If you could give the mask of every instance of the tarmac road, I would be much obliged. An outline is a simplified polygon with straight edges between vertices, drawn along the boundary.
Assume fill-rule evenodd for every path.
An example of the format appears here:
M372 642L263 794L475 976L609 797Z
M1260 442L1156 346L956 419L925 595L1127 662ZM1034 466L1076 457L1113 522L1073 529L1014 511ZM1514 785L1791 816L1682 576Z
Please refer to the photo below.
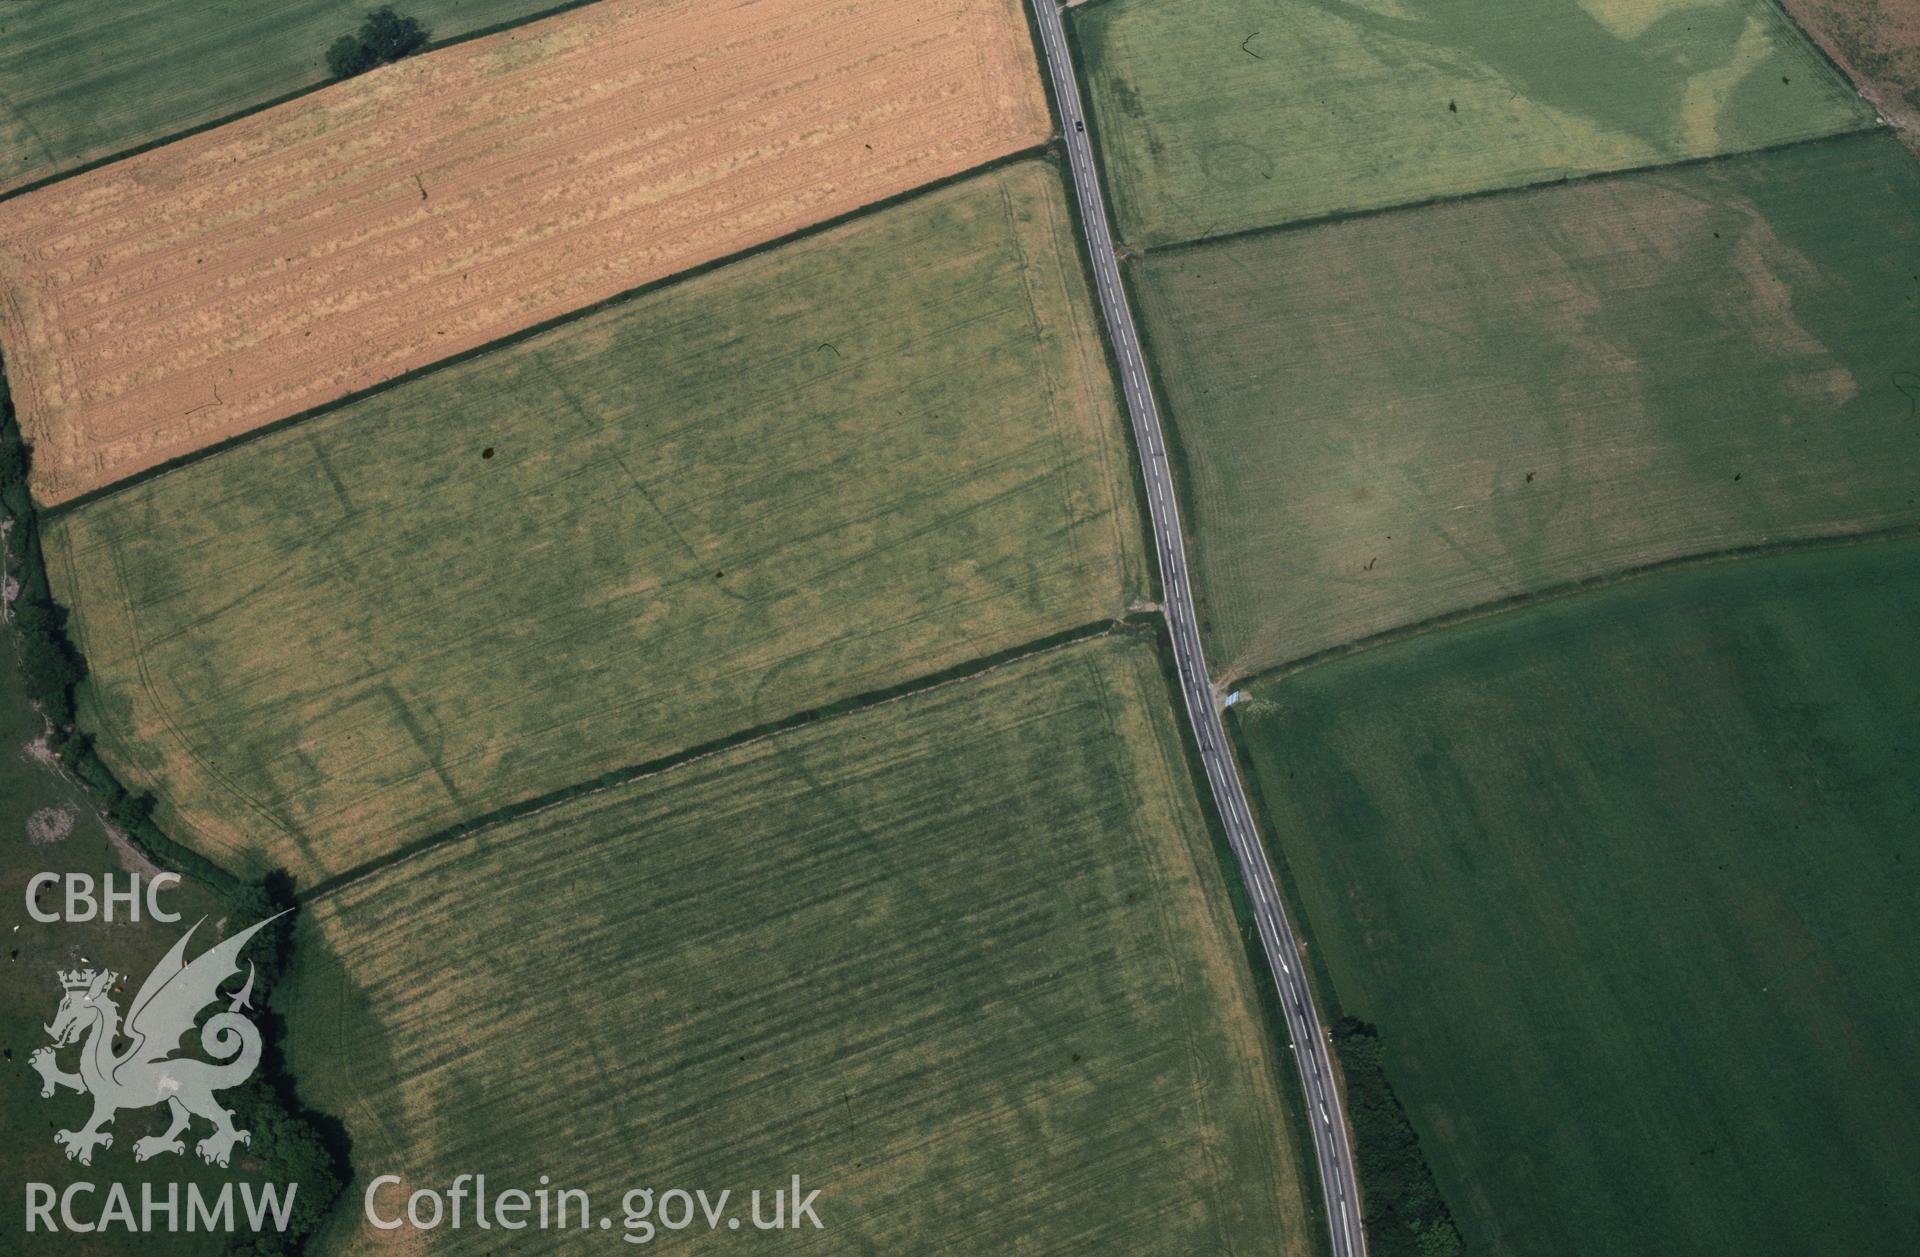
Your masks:
M1312 1001L1290 923L1279 896L1272 867L1257 832L1234 758L1228 749L1217 699L1208 679L1193 604L1180 521L1157 410L1144 367L1134 320L1118 272L1114 243L1084 121L1085 115L1060 12L1054 0L1033 0L1047 64L1062 118L1076 197L1091 257L1101 312L1121 368L1125 399L1142 461L1153 534L1161 568L1165 602L1186 710L1205 765L1205 772L1251 900L1263 948L1280 994L1311 1122L1334 1257L1364 1257L1365 1250L1348 1129L1342 1098L1333 1080L1327 1041Z

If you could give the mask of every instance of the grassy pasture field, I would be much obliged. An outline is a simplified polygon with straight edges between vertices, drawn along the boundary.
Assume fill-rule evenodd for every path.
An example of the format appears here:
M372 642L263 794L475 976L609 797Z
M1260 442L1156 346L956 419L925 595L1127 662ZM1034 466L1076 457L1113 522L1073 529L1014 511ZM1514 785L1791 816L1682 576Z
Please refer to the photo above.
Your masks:
M50 569L93 672L82 693L84 719L123 781L157 790L167 832L238 871L282 863L306 885L489 810L1123 613L1147 587L1127 449L1055 168L1020 162L630 302L154 478L55 518L45 530Z
M1333 214L1763 146L1870 125L1874 116L1770 0L1619 0L1607 3L1539 3L1534 0L1422 0L1414 4L1316 0L1275 7L1250 0L1104 0L1072 11L1101 152L1122 238L1142 248Z
M1920 522L1914 464L1920 457L1920 165L1883 131L1735 158L1270 233L1151 254L1132 271L1164 396L1185 465L1184 507L1195 533L1194 563L1217 672L1241 678L1388 630L1669 559L1792 538L1888 528Z
M0 329L22 430L34 445L33 492L54 505L288 416L299 414L671 275L751 248L1042 143L1052 127L1023 13L1016 0L763 0L721 7L698 0L605 0L538 22L391 65L261 113L0 203Z
M1908 147L1920 155L1920 0L1780 0L1784 6L1852 78L1864 94L1898 129Z
M0 7L0 192L193 128L327 80L324 52L331 41L355 28L373 0L252 0L235 6L160 0L115 0L109 4L71 3L67 0L14 0ZM399 10L424 22L440 41L556 8L559 0L400 0Z
M45 756L44 720L29 702L19 674L13 630L0 624L0 946L7 953L0 965L0 1142L8 1151L0 1161L0 1235L24 1235L26 1183L64 1184L74 1179L109 1175L137 1194L140 1182L195 1182L211 1193L233 1176L190 1157L137 1164L131 1154L134 1139L165 1127L160 1109L126 1111L115 1121L116 1145L97 1154L92 1175L75 1167L52 1138L55 1129L81 1127L90 1111L88 1099L68 1090L42 1099L40 1078L29 1065L33 1050L50 1043L43 1026L52 1019L63 995L56 971L91 966L126 973L134 989L189 923L223 913L219 899L190 882L162 894L162 907L184 917L177 927L143 920L105 922L49 924L35 921L25 910L27 886L41 872L113 874L119 887L130 872L149 878L154 869L133 850L111 839L91 800ZM201 1235L105 1236L35 1232L32 1251L64 1257L118 1257L135 1254L175 1257L223 1252L224 1240ZM47 911L58 911L62 899L51 889L40 899ZM73 1069L77 1053L71 1049L61 1054L62 1066Z
M1913 841L1920 808L1920 542L1908 538L1675 570L1392 644L1261 684L1231 712L1256 793L1340 1005L1381 1027L1388 1069L1474 1254L1893 1253L1919 1250L1919 1130L1920 968L1920 850Z
M1151 640L1127 630L786 732L430 850L317 898L305 909L287 1041L304 1088L349 1125L358 1165L423 1185L478 1171L500 1186L545 1175L588 1190L604 1211L630 1186L770 1187L794 1174L819 1190L824 1231L785 1232L767 1245L807 1252L1318 1252L1307 1204L1312 1170L1292 1160L1290 1081L1265 1030L1212 843L1185 765L1171 695ZM483 1252L492 1240L474 1230L436 1233L435 1252ZM361 1251L357 1209L337 1222L325 1252Z

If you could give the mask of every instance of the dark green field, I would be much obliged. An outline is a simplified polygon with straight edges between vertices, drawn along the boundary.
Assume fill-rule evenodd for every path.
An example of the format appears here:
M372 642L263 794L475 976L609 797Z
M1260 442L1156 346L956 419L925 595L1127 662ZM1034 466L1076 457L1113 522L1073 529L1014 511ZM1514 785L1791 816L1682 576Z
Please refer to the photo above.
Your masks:
M377 0L254 0L225 4L196 0L12 0L0 5L0 192L241 111L326 80L325 50L336 37L351 32ZM553 9L562 0L398 0L397 10L424 22L438 41Z
M232 1176L190 1157L139 1164L131 1156L134 1139L164 1129L162 1110L127 1110L114 1122L115 1145L98 1153L90 1170L71 1163L53 1139L55 1129L80 1127L88 1118L89 1100L68 1090L42 1099L40 1078L28 1065L32 1052L50 1042L43 1027L52 1020L63 996L56 972L81 967L109 968L127 974L134 990L189 923L222 913L217 898L190 884L162 894L162 907L184 917L178 925L128 921L50 924L35 922L25 911L26 887L41 872L147 877L153 870L137 853L112 841L88 797L46 756L43 720L22 691L13 630L0 625L0 906L0 947L7 953L0 967L0 1148L0 1236L25 1238L25 1184L117 1180L128 1184L193 1180L213 1192ZM120 1233L108 1238L35 1233L30 1252L77 1257L142 1254L170 1257L219 1253L223 1241L183 1235L134 1240ZM61 910L58 889L44 892L44 911ZM63 1068L74 1068L79 1049L69 1048L60 1057Z
M1389 1071L1475 1254L1887 1254L1919 1251L1920 983L1920 540L1860 544L1670 572L1380 648L1261 685L1232 712L1262 808L1339 1004L1382 1028Z
M1872 125L1873 115L1771 0L1554 0L1315 0L1277 5L1261 0L1101 0L1071 11L1119 233L1130 244L1149 247L1304 219L1765 146Z
M1184 762L1172 697L1150 638L1124 631L780 734L440 846L320 897L307 906L287 1043L305 1095L346 1121L361 1174L394 1173L419 1186L483 1171L501 1188L548 1174L612 1211L626 1188L767 1189L795 1174L819 1190L823 1231L680 1237L675 1250L831 1253L1317 1253L1324 1234L1308 1209L1313 1170L1294 1161L1295 1089L1261 1016L1215 852ZM325 1252L376 1251L355 1210L341 1211ZM497 1235L437 1232L437 1253L499 1252ZM549 1236L545 1252L593 1251L597 1241Z
M1195 569L1217 673L1243 678L1383 631L1684 555L1920 522L1920 166L1886 131L1711 162L1151 253L1133 272L1175 439L1185 452Z
M1055 169L1025 161L635 300L216 455L62 515L47 528L48 562L93 671L82 697L107 759L130 785L155 790L172 836L237 871L284 865L309 885L493 809L1124 613L1145 582L1125 444Z

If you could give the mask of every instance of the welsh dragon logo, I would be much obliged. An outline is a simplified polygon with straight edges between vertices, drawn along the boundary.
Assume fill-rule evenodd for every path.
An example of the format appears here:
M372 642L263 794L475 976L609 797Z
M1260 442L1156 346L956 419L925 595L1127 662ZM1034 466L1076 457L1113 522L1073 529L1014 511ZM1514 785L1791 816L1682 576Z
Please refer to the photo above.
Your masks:
M246 1082L261 1060L262 1042L258 1028L239 1011L249 1007L254 975L250 961L245 986L201 1028L200 1047L220 1064L175 1055L203 1009L219 999L219 985L239 972L238 956L253 936L277 917L262 921L186 961L186 947L203 920L187 931L146 978L128 1009L124 1025L112 994L119 974L91 969L59 972L65 993L52 1024L44 1027L54 1044L34 1051L29 1062L43 1080L42 1097L51 1097L62 1087L92 1095L94 1107L90 1121L80 1131L60 1130L54 1137L71 1159L90 1166L95 1148L110 1147L114 1137L103 1129L120 1110L166 1104L171 1118L167 1131L135 1141L135 1160L185 1152L181 1137L196 1116L212 1123L214 1131L195 1145L206 1163L226 1167L235 1144L250 1143L250 1132L233 1127L233 1113L218 1102L214 1093ZM67 1073L58 1066L57 1051L80 1043L79 1072ZM129 1046L117 1053L114 1045L124 1037Z

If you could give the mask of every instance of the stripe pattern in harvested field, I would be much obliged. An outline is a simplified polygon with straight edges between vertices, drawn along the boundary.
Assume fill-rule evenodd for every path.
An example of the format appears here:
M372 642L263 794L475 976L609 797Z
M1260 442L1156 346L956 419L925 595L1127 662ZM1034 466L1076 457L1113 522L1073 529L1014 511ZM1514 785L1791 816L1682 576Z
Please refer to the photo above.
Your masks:
M1058 176L1045 162L1016 163L616 307L80 506L47 526L48 561L93 670L82 699L115 769L158 794L170 833L235 868L283 864L308 884L510 803L1122 613L1145 585L1124 440L1084 286Z
M235 123L0 204L0 327L23 428L36 447L34 491L55 504L170 459L611 296L1037 143L1050 126L1023 17L1014 0L761 0L722 9L693 0L609 0L568 14L400 63Z
M175 0L114 0L110 3L69 3L65 0L8 0L0 9L0 193L199 128L323 83L329 78L324 56L326 45L358 24L375 0L248 0L244 5ZM398 0L404 15L424 22L436 43L531 19L568 4L568 0Z
M802 1253L1247 1252L1306 1257L1316 1251L1275 1043L1266 1033L1154 647L1129 633L1074 645L951 685L817 723L449 844L307 904L287 1040L305 1097L346 1118L358 1163L421 1185L479 1172L501 1187L544 1172L609 1210L635 1185L768 1189L797 1173L819 1196L823 1228L782 1232L775 1246ZM478 1254L497 1248L497 1232L436 1231L435 1253ZM357 1209L328 1252L367 1251Z

